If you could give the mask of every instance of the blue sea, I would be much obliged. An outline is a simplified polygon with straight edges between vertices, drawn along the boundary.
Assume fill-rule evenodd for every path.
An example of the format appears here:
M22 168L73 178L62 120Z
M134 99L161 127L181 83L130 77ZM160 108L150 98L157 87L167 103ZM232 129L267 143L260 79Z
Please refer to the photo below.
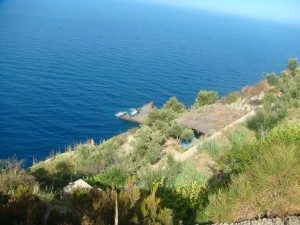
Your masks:
M28 166L35 159L42 160L54 151L63 151L67 146L93 139L99 141L125 131L135 125L116 119L115 113L153 101L160 107L170 96L175 96L189 107L200 89L216 90L222 95L258 81L267 72L279 72L283 69L289 57L300 57L300 26L296 25L246 18L205 11L148 3L143 1L113 0L0 0L0 158L14 157L25 158Z

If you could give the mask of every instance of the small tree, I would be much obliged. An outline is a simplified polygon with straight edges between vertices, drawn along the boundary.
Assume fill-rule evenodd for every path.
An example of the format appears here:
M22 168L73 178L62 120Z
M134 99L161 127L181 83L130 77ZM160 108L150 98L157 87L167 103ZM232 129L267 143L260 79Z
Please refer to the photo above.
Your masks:
M269 85L272 86L276 86L278 83L278 76L276 74L272 73L271 74L267 74L266 77L266 79Z
M133 152L135 160L141 162L142 164L146 162L154 163L161 157L163 148L162 146L165 141L165 136L158 130L152 128L148 126L144 126L136 132L136 137L133 143L134 152L133 150Z
M218 92L214 91L211 91L201 90L198 94L194 103L193 107L195 108L199 108L205 105L208 105L216 103L218 99Z
M274 93L266 93L263 98L262 101L262 105L265 107L270 109L271 108L276 104L278 105L282 104L278 98Z
M176 114L179 114L185 112L185 107L182 103L178 101L176 97L172 97L164 104L163 109L170 111L169 110Z
M298 60L295 58L290 58L288 61L287 68L293 76L295 75L298 65Z
M143 219L143 224L148 225L173 225L172 212L171 210L166 208L162 208L160 203L160 199L156 197L156 193L158 186L159 185L155 184L151 191L151 194L143 200L143 201L140 208Z
M169 122L175 119L176 115L175 115L172 110L170 113L170 110L163 109L159 109L155 108L149 113L144 122L144 124L151 126L157 121Z
M185 128L181 125L175 122L173 122L169 128L169 136L170 136L176 139L180 139L182 133L184 129Z
M182 141L191 141L193 139L194 135L193 130L188 128L185 128L182 132L180 138Z

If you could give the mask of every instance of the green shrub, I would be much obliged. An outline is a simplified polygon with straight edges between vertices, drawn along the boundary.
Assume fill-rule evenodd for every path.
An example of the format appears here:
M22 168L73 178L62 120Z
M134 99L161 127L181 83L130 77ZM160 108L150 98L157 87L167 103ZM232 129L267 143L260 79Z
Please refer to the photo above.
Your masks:
M199 108L205 105L208 105L216 103L218 99L218 92L212 91L201 90L198 94L195 100L193 107L195 108Z
M273 73L269 74L267 74L266 77L266 79L269 85L272 86L276 86L278 83L278 79L279 79L277 75Z
M158 196L161 198L163 206L173 209L174 215L174 224L178 224L180 220L184 222L184 224L195 224L195 219L197 215L197 211L203 211L204 206L207 202L207 193L205 185L194 182L192 183L183 185L170 188L163 183L160 184L158 191Z
M172 155L168 155L166 161L164 170L161 170L163 174L163 178L164 180L165 186L170 187L174 187L175 185L175 180L178 175L182 173L184 163L176 160L174 158ZM157 181L161 181L163 179L161 179Z
M180 140L185 141L190 141L194 138L194 134L193 130L188 128L184 128L184 129L181 134L180 136Z
M279 107L274 107L268 108L264 107L257 110L256 115L247 120L247 124L248 128L256 132L257 137L263 137L273 128L286 117L287 113L286 108L283 106L277 106Z
M282 94L281 99L287 106L292 107L299 107L300 95L300 75L293 77L292 78L284 75L280 77L277 87L281 92Z
M173 112L166 110L162 109L162 110L157 109L153 109L148 115L146 118L144 123L149 126L151 126L154 122L158 121L162 121L167 123L170 122L176 118L176 116Z
M171 137L176 139L180 139L183 131L185 132L184 134L184 138L188 137L187 131L184 131L185 128L174 121L179 115L186 111L186 110L183 104L179 102L178 101L174 96L167 101L161 109L153 109L144 120L144 124L150 127L154 130L158 131L163 135L165 139L167 139Z
M53 155L48 161L35 164L30 170L33 175L37 178L37 180L47 186L51 185L56 189L61 188L68 184L70 181L94 174L96 174L112 165L119 163L120 158L119 151L121 149L123 142L119 137L114 137L110 139L105 141L104 141L99 144L96 144L92 141L83 144L79 144L74 147L73 151L66 152L61 154Z
M278 97L273 93L268 93L270 92L266 93L265 94L262 100L262 105L267 108L270 109L276 102L278 105Z
M296 70L298 67L298 59L296 58L290 58L288 61L287 68L288 70L291 74L292 75L294 76L296 74Z
M98 174L93 175L87 179L88 183L99 186L100 187L112 187L116 186L118 188L122 188L125 182L129 177L129 175L127 171L122 168L118 166L112 166L106 169L102 172Z
M296 75L297 63L297 59L290 59L287 68L289 73L295 73L292 77L285 71L281 76L277 77L276 76L276 88L281 92L279 96L272 93L266 93L263 99L263 104L264 108L257 110L257 114L253 117L247 122L249 128L255 131L258 137L264 136L274 127L287 116L287 108L292 107L298 107L300 104L300 76ZM269 80L275 79L275 78L269 78Z
M83 174L87 175L96 173L102 170L115 163L118 158L118 153L122 146L122 142L117 136L108 140L104 141L97 145L91 143L81 144L75 147L75 158L74 156L75 166L76 170Z
M181 136L183 131L184 131L184 127L181 125L175 122L172 122L170 125L169 129L168 130L168 134L170 135L167 135L176 139L180 139Z
M241 97L241 93L237 91L235 91L230 93L224 98L224 102L227 104L231 104L234 103Z
M180 114L186 111L185 106L181 103L178 101L176 97L171 97L164 105L162 109L162 110L166 110L174 114Z
M183 163L179 162L174 159L172 155L168 155L167 158L166 162L164 166L157 170L149 167L145 167L141 170L138 171L138 186L143 190L151 191L150 190L150 189L153 183L160 183L163 181L165 186L168 187L174 187L175 185L175 180L178 175L182 172L182 167Z
M169 125L167 133L167 137L171 137L177 139L177 140L186 141L191 141L193 139L194 135L193 130L190 129L184 126L179 124L176 122L171 122Z
M168 175L163 169L159 170L154 170L149 167L142 167L137 173L137 184L139 188L146 191L150 191L153 183L158 183L165 179L165 176ZM172 173L171 178L171 179L173 178Z
M156 193L157 191L158 185L154 185L149 196L145 198L141 204L140 209L142 217L142 224L147 224L152 225L150 224L161 225L173 225L172 212L171 210L166 208L162 208L160 205L160 199L156 197Z
M160 158L162 154L163 146L162 146L165 141L165 138L163 134L158 130L153 129L150 127L145 125L137 131L135 139L133 143L133 152L135 161L139 162L139 164L150 163L154 163Z

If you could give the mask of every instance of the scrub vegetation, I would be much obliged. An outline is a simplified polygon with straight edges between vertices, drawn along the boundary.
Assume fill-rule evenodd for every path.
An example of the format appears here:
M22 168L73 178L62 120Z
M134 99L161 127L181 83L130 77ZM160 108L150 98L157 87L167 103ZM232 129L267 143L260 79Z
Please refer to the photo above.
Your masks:
M250 118L243 124L233 128L223 138L204 141L198 146L199 153L211 155L216 165L212 175L201 170L194 164L188 161L177 161L164 150L168 140L175 140L179 142L192 140L194 135L192 130L177 123L175 119L189 110L173 96L159 109L154 109L137 130L129 133L133 140L128 143L128 136L119 135L99 143L91 141L74 146L64 153L53 155L45 161L36 163L29 169L22 168L22 162L12 159L0 161L0 224L83 224L87 225L98 224L122 224L126 225L141 224L155 225L190 224L213 222L232 222L261 217L300 215L300 126L299 122L300 90L300 73L296 59L290 59L285 70L280 74L268 74L266 80L252 87L248 87L239 92L234 92L220 100L216 91L200 91L191 109L195 109L224 100L226 104L234 103L244 96L259 92L267 83L270 87L264 95L255 115ZM93 189L78 189L68 194L61 189L76 179L82 179L94 187Z

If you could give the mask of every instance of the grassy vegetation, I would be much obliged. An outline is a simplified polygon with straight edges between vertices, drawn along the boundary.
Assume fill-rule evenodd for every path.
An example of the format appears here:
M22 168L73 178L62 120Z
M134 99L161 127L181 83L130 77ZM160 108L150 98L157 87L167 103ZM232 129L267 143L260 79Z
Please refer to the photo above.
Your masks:
M205 151L213 155L215 155L219 153L223 148L222 147L217 141L213 140L206 140L208 141L204 141L201 145L198 146L198 150L201 151Z
M300 76L299 72L295 68L295 59L290 59L288 65L287 70L279 76L275 75L272 75L272 79L269 78L268 81L270 85L275 85L273 89L278 91L277 95L271 92L266 94L263 99L263 107L257 110L256 116L251 118L248 122L248 127L256 132L258 137L263 137L287 116L287 108L295 108L299 107L300 91Z
M180 141L187 141L193 138L193 131L173 121L188 109L174 97L170 98L161 109L154 109L137 131L131 133L133 140L129 143L126 136L117 136L99 143L91 141L76 146L65 153L54 155L46 161L37 163L27 171L22 168L21 163L15 160L0 160L0 224L43 224L46 219L46 224L114 224L116 201L118 205L118 224L130 225L137 224L180 224L191 224L207 222L231 222L258 217L294 215L300 213L300 127L299 123L300 89L300 73L295 59L291 59L282 74L271 74L263 81L252 87L244 88L238 98L259 94L268 87L268 91L264 94L262 105L247 123L234 128L226 134L225 139L205 141L199 147L199 151L212 156L216 164L213 176L199 170L194 164L186 162L178 162L164 151L166 141L171 138ZM102 189L85 190L79 189L71 194L66 194L61 191L62 187L79 178L83 179L93 186ZM192 108L196 108L215 103L218 99L218 93L209 91L200 91ZM235 102L238 96L236 92L227 96L227 104Z
M269 83L275 90L264 95L263 102L263 106L257 112L247 123L248 128L256 132L258 139L253 141L244 141L244 135L233 136L231 142L231 149L224 154L220 161L229 175L226 178L225 184L214 190L210 195L208 204L205 211L205 219L220 222L229 222L267 216L282 216L299 214L300 210L300 182L299 184L300 164L300 126L297 120L292 120L298 111L300 98L299 91L300 84L299 79L300 75L299 71L295 68L295 60L291 60L288 64L287 70L279 75L273 75L267 79Z
M257 141L236 151L230 153L230 160L234 161L231 165L231 170L235 172L232 178L232 183L227 187L221 189L215 194L211 196L206 212L209 218L214 221L229 222L267 216L279 216L294 215L300 213L300 186L299 182L300 178L300 125L284 124L285 125L277 129L273 130L269 136L263 140Z

